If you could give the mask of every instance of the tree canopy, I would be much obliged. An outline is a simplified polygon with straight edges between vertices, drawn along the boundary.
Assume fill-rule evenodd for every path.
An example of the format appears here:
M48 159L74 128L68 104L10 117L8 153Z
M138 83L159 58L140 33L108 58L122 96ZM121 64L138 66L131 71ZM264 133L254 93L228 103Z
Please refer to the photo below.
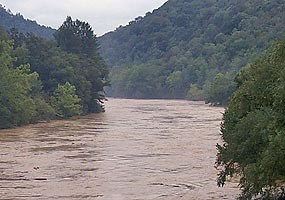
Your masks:
M56 33L56 40L46 40L33 34L25 34L21 33L15 28L9 31L9 36L5 31L1 29L0 34L0 112L0 128L12 127L34 122L39 120L57 118L67 118L75 115L86 114L93 112L100 112L104 111L103 101L105 98L104 87L109 84L108 79L108 69L98 51L97 39L88 23L77 20L74 23L69 16L62 26ZM70 32L62 28L71 21L70 29L74 30L81 29L83 33L70 38ZM62 38L69 45L74 45L69 41L74 39L78 42L81 37L79 48L74 51L63 43Z
M285 117L285 54L285 37L281 41L276 44L274 49L240 72L236 79L238 88L231 98L229 105L224 115L223 123L221 129L224 143L217 145L218 151L217 162L217 166L221 171L219 175L218 182L220 186L224 185L228 177L236 176L240 179L239 183L242 191L241 199L250 199L258 197L262 199L285 199L285 190L284 186L285 180L285 173L284 169L285 161L285 123L284 125Z
M65 51L70 52L68 53L83 54L89 56L95 54L93 53L97 51L98 47L97 39L90 25L86 22L85 22L78 20L73 21L71 17L69 15L66 20L63 24L55 34L55 38L61 48Z
M9 39L9 37L3 29L0 29L0 93L0 128L11 127L29 123L40 113L37 113L39 90L40 83L36 72L31 72L29 64L24 64L16 68L13 66L13 62L16 58L12 56L13 46L13 41ZM43 101L42 104L46 104Z

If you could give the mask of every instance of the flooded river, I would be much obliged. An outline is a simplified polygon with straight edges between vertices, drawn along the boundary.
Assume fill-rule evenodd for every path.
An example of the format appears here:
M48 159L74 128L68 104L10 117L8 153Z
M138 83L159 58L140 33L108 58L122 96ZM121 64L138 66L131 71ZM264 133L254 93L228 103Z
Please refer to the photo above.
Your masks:
M106 104L106 113L91 115L78 119L38 124L16 129L0 131L0 199L23 200L83 199L108 200L151 200L234 199L238 193L237 183L228 184L225 188L218 188L216 184L217 172L214 167L216 153L215 144L220 141L219 130L223 108L211 107L198 102L167 100L130 100L110 99Z

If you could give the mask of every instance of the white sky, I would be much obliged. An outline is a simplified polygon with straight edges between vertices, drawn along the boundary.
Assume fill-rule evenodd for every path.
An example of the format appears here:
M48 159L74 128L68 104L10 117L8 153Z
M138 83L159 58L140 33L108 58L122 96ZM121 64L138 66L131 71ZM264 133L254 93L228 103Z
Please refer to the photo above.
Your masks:
M21 13L24 17L32 20L36 20L39 24L52 27L57 29L63 22L67 16L72 16L73 19L77 19L88 22L93 28L98 37L99 36L105 33L113 30L120 25L125 25L138 16L144 16L146 12L152 11L164 4L167 0L79 0L9 0L0 0L0 4L8 8L14 13Z

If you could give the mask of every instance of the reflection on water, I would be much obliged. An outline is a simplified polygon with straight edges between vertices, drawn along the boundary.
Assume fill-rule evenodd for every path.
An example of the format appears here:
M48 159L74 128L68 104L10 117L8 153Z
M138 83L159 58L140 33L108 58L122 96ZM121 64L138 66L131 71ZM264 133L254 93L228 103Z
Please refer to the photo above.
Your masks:
M217 188L216 183L217 172L214 167L216 152L215 145L220 140L219 129L223 109L208 106L198 102L159 100L129 100L111 99L106 104L106 113L90 115L76 120L58 121L45 124L39 124L11 130L0 131L0 191L1 199L47 199L87 199L110 200L164 200L219 199L233 199L238 192L237 183L228 184L226 188Z

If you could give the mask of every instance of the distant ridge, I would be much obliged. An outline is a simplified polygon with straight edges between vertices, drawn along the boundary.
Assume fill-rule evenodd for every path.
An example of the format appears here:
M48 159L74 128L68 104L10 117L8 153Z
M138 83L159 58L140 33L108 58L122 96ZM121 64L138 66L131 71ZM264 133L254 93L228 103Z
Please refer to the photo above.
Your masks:
M48 27L40 25L35 21L29 20L30 19L25 19L20 13L14 14L8 9L4 6L0 4L0 26L2 26L5 30L9 31L10 29L14 28L18 29L19 32L24 33L32 33L36 35L37 36L47 39L52 39L55 31L56 30L49 27Z
M224 86L220 88L216 87L216 93L230 93L232 89L226 88L228 80L233 80L240 69L253 61L267 49L277 40L285 34L285 0L279 0L196 0L168 0L164 5L152 12L147 13L144 17L138 17L126 26L122 26L98 39L101 44L101 54L111 68L112 89L108 94L116 97L139 98L178 98L203 99L202 93L207 96L208 92L212 92L212 85L216 80L218 86L223 85L217 81L223 81Z

